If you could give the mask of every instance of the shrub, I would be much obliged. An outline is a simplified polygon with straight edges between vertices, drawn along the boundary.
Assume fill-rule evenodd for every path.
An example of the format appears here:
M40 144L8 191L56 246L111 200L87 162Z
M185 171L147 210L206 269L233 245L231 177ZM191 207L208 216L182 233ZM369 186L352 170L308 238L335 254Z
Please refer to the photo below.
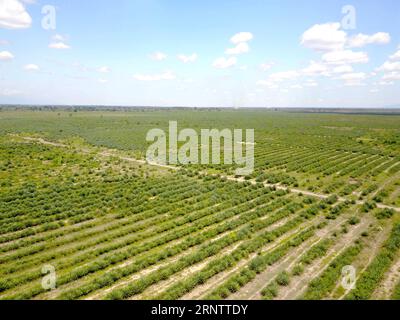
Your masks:
M292 271L292 275L297 276L301 275L304 271L304 267L300 264L299 264L295 266Z
M394 215L395 211L393 209L385 208L383 209L378 211L375 215L377 219L388 219L392 217Z
M363 213L364 212L366 213L376 208L376 203L374 202L368 201L364 203L361 209Z
M348 223L351 225L355 225L359 223L360 221L360 219L358 217L354 216L352 217L348 220Z
M277 276L276 281L280 286L285 286L289 285L290 281L290 277L288 273L285 271L283 271Z
M374 259L368 266L367 268L357 281L357 287L346 296L346 299L355 300L365 300L369 299L381 281L384 276L385 272L389 269L396 255L400 248L400 223L394 226L388 240L385 243L382 249Z
M264 300L271 300L276 297L277 297L278 293L278 286L276 282L274 281L273 280L270 284L261 291L261 294Z

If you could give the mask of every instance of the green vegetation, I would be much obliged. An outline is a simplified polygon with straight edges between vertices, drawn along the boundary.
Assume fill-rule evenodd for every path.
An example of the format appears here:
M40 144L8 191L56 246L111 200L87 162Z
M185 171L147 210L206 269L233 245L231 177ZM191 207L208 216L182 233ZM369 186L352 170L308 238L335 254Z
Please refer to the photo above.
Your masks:
M397 253L400 248L400 224L396 224L393 228L389 238L386 242L383 247L378 254L367 268L361 275L357 281L356 288L349 293L345 298L349 299L365 300L370 298L373 292L377 287L382 279L385 273L391 265Z
M369 232L361 229L354 237L353 230L364 226L363 222L390 226L398 221L396 208L400 207L400 150L399 146L400 116L319 114L258 110L161 109L97 110L12 110L4 108L0 110L0 299L164 299L193 298L224 299L243 294L248 287L256 288L263 299L273 299L303 276L308 276L317 263L327 268L308 284L304 299L323 299L338 285L342 267L357 259L361 250L368 250ZM235 165L191 165L168 168L151 165L143 161L148 144L145 137L148 130L154 128L167 129L169 120L177 120L179 128L194 128L198 133L201 128L255 128L255 171L242 181L234 178ZM346 296L352 299L368 299L393 263L399 244L399 228L396 224L389 239L360 276L356 288ZM46 290L41 284L43 265L53 265L57 275L57 290ZM348 237L335 258L330 254L340 237ZM271 269L275 270L268 283L258 283ZM295 261L290 268L280 266L286 261ZM392 295L399 296L398 286Z
M375 216L379 219L388 219L392 217L395 213L396 212L392 209L385 208L381 210L378 210L375 214Z
M392 294L391 299L396 300L400 300L400 281L399 281L396 286Z
M263 300L271 300L277 296L278 294L278 286L277 282L273 281L271 283L264 288L261 292L261 293Z
M290 276L285 270L278 275L276 279L276 283L281 286L288 286L290 282Z
M303 297L303 299L310 300L319 300L325 297L328 293L332 291L341 275L342 268L347 265L350 265L353 260L360 252L363 247L363 243L357 240L357 243L353 244L337 257L334 261L330 263L327 269L319 276L315 279L311 281L306 292Z
M309 264L315 260L319 258L324 256L327 252L328 248L329 249L333 242L331 239L325 239L323 240L312 247L301 257L300 262L300 263L308 265Z

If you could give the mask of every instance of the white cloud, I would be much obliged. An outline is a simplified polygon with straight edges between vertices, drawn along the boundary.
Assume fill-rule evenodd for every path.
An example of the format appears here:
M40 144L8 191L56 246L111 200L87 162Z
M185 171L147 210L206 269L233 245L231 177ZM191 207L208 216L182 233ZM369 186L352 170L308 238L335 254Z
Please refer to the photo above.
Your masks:
M327 63L330 64L348 64L363 63L367 63L369 60L367 53L363 52L356 52L349 50L343 50L341 51L334 51L326 53L322 56L322 60Z
M382 66L381 66L375 71L380 71L384 72L382 79L381 83L382 82L386 84L393 84L393 81L400 80L400 61L395 61L400 58L400 49L399 51L395 53L396 54L390 56L390 60L385 62Z
M291 89L302 89L303 87L301 85L298 84L290 86Z
M80 64L82 63L75 61L77 62L73 62L71 65L73 68L80 72L86 72L94 70L95 69L90 68L83 64Z
M395 83L391 81L381 81L378 83L376 84L383 86L392 85Z
M340 76L340 79L348 81L357 81L366 79L367 75L365 73L361 72L357 73L352 73L342 74L344 75Z
M260 66L261 70L264 71L264 72L269 70L270 69L271 69L274 64L272 63L262 63Z
M314 50L321 51L335 51L342 50L346 42L346 32L340 30L340 23L328 23L324 24L317 24L313 26L309 29L304 32L301 38L301 44L306 47Z
M260 80L255 83L259 86L264 86L270 89L277 89L279 86L274 82L270 80Z
M303 74L311 76L314 75L327 75L328 71L328 67L324 64L317 62L311 61L309 66L303 69L302 72Z
M382 80L389 81L391 81L400 80L400 72L389 72L391 73L384 74L382 78Z
M230 48L226 49L225 54L232 55L236 55L245 53L249 52L250 49L247 43L243 42L236 44L236 47L232 48Z
M53 40L56 42L65 42L67 40L66 37L63 36L59 34L57 34L53 36L52 39Z
M353 72L353 67L349 65L343 65L339 66L333 68L333 73L349 73Z
M182 82L185 83L193 83L194 81L194 79L192 78L186 78L182 79Z
M18 95L22 94L22 91L14 89L1 89L0 92L0 96L11 96Z
M98 82L103 84L108 82L108 80L104 79L100 79L102 78L98 79Z
M266 80L258 80L256 84L260 86L264 86L270 89L275 89L279 88L279 83L284 81L287 80L292 80L297 78L301 75L296 71L291 70L293 71L287 71L274 73L269 76Z
M24 6L20 1L16 0L0 0L0 27L8 29L20 29L29 28L32 22L32 18L26 10Z
M186 64L187 63L195 62L197 60L198 56L196 53L194 53L190 55L179 54L177 57L179 60Z
M112 70L107 66L101 66L103 67L99 67L97 70L98 72L103 73L108 73Z
M237 61L237 59L236 57L224 58L226 57L222 57L217 59L213 62L213 66L214 68L223 69L228 68L233 66L236 65Z
M317 87L318 85L318 83L313 80L309 80L303 84L304 86L309 87Z
M136 80L143 81L153 81L168 80L172 80L176 79L176 77L172 72L168 71L165 72L160 74L145 75L143 74L135 74L134 77Z
M344 85L347 86L360 86L364 84L361 82L367 78L367 74L362 72L358 72L360 73L347 73L340 76L339 79L345 80L343 81L345 82Z
M348 46L351 47L355 47L359 48L369 44L386 44L390 42L391 38L389 34L384 32L379 32L372 35L359 34L353 37L348 40Z
M68 49L71 47L63 42L54 42L49 44L49 48L56 49Z
M361 86L365 86L365 84L360 81L348 81L344 83L344 86L354 86L352 87Z
M167 55L161 52L155 52L151 54L150 57L152 60L161 61L166 59L167 57Z
M237 44L242 42L246 42L252 40L253 38L253 34L249 32L241 32L236 34L230 39L232 43Z
M270 75L269 80L270 78L273 82L274 81L278 82L286 80L291 80L296 78L300 76L300 74L296 71L287 71L283 72L278 72Z
M1 51L0 54L0 60L10 60L14 58L13 54L8 51Z
M24 66L24 70L29 71L39 71L40 69L38 65L34 64L28 64Z
M386 61L382 66L378 68L378 71L392 72L393 71L400 71L400 62L392 62Z
M400 50L398 50L395 54L391 55L390 58L392 60L400 60Z

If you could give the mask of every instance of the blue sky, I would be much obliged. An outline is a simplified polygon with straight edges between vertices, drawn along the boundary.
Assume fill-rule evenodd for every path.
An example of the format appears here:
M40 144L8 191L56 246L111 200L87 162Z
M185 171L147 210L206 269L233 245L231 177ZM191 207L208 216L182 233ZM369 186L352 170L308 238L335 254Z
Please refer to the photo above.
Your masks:
M120 0L114 1L0 0L0 103L120 105L234 107L378 107L400 105L400 4L399 0L373 1L334 1L202 0ZM55 21L55 29L42 26L43 22ZM54 8L55 15L49 16L45 6ZM343 14L342 8L350 5Z

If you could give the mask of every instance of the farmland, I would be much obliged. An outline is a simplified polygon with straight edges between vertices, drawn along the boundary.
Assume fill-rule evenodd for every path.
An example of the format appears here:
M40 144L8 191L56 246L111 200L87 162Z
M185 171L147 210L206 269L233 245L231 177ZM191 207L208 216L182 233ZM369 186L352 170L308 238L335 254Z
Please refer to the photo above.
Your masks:
M399 299L400 288L400 115L286 112L266 110L203 109L129 109L123 111L72 109L36 110L3 108L0 112L0 299L300 299ZM244 177L234 176L235 165L195 165L159 166L145 162L146 134L152 127L166 130L171 120L177 121L180 128L255 129L255 168L251 175ZM48 290L42 284L42 267L53 266L56 273L56 287ZM353 289L341 286L344 266L353 266L356 271L356 284Z

